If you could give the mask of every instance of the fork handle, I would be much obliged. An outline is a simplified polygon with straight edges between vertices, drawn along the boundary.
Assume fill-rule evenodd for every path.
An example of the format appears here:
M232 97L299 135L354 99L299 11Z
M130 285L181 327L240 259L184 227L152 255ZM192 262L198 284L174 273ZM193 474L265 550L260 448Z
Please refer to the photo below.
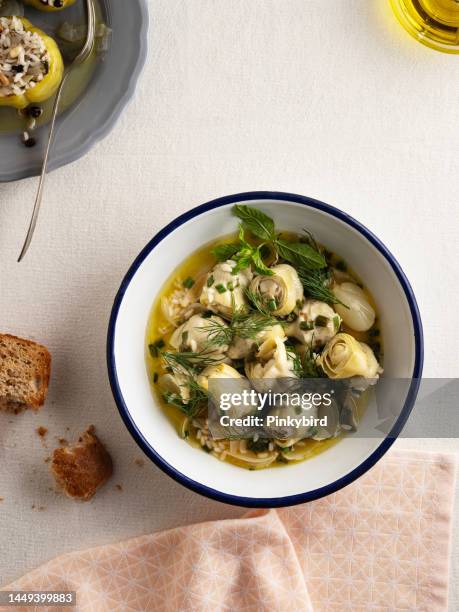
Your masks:
M33 210L30 222L25 241L18 259L18 263L22 261L27 252L32 240L36 226L41 205L44 185L47 171L48 161L54 135L56 120L62 93L68 73L67 71L64 75L56 94L52 112L52 116L49 130L48 139L45 151L39 184Z

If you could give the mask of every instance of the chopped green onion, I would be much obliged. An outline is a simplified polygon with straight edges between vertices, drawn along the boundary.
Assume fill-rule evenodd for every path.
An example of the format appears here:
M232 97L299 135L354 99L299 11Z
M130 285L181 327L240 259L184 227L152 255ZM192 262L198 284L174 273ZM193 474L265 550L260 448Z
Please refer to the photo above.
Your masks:
M182 344L185 344L187 342L189 333L187 332L189 331L184 331L182 334Z
M273 298L267 302L267 306L270 311L275 311L277 308L277 304L275 299Z
M328 325L329 319L329 318L322 315L318 315L315 320L314 323L316 327L325 327Z
M159 356L159 350L165 346L165 344L164 340L160 339L151 344L149 344L149 349L151 356L155 358Z
M194 279L190 277L189 277L183 281L183 286L188 289L192 288L195 283Z
M313 323L308 321L301 321L299 325L300 329L304 331L308 331L313 329L314 327Z
M227 291L227 289L223 284L219 284L215 286L216 290L221 294Z
M231 291L235 290L234 289L234 285L232 281L229 281L227 284L228 289Z
M207 280L207 287L211 287L212 286L214 282L214 278L213 275L210 275Z

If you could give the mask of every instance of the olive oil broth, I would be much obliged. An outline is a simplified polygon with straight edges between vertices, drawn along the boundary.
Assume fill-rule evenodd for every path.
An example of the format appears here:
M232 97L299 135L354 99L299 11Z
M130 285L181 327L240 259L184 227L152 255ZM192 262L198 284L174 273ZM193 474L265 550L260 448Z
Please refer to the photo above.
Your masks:
M167 403L163 398L157 383L158 379L166 370L159 353L154 357L148 347L160 341L167 345L174 330L162 311L161 304L162 298L169 297L174 290L188 279L194 279L193 287L198 297L207 275L216 264L216 260L211 251L214 247L223 243L234 241L237 235L227 235L214 240L201 247L194 252L174 270L161 288L152 306L147 325L145 341L145 356L148 375L154 398L176 430L179 436L196 448L212 452L202 445L196 435L196 430L189 423L186 415L175 406ZM305 439L295 444L295 450L302 456L298 461L292 458L287 461L276 460L268 467L279 467L311 458L327 450L339 442L346 433L341 433L336 437L324 440ZM370 304L377 312L374 299L357 276L338 255L323 249L329 264L337 269L343 280L350 280L363 289ZM375 323L368 332L357 332L352 329L352 334L358 341L368 343L378 354L378 360L382 356L380 331L377 317ZM363 416L369 399L369 393L365 391L359 399L357 410L359 418ZM225 456L226 461L247 469L263 469L250 467L231 456ZM298 240L298 235L288 232L282 232L282 236L291 240ZM341 330L347 332L346 327L343 323Z

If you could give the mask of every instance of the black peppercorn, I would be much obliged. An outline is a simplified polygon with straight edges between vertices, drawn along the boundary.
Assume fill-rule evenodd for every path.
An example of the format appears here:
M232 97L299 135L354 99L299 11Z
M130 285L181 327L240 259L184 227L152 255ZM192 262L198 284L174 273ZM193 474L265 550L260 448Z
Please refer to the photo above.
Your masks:
M43 113L43 109L39 106L30 106L27 110L28 115L31 117L35 119L39 118L42 114Z
M31 148L35 146L36 144L36 139L32 137L30 137L26 140L24 140L24 144L27 148Z

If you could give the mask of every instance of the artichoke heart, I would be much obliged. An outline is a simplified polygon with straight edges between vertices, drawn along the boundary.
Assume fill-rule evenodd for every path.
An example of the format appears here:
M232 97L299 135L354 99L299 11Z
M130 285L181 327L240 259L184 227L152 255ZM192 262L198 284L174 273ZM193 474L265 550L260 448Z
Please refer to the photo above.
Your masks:
M231 318L233 311L239 311L245 309L247 302L245 291L249 285L252 278L252 273L249 267L234 274L234 270L237 264L232 259L218 264L206 276L200 298L201 304L212 311L222 315L224 318Z
M295 378L297 377L292 356L289 354L285 345L285 339L275 337L263 343L256 355L256 360L252 361L247 361L245 365L245 371L247 376L256 388L260 386L264 388L264 385L259 384L260 379Z
M223 319L217 316L213 316L206 318L199 315L193 315L188 320L175 330L170 339L169 343L176 351L183 351L200 352L208 349L210 354L223 355L228 349L228 345L212 346L209 350L209 329L212 324L226 328L227 324Z
M278 324L264 329L257 334L256 338L252 339L236 336L233 340L228 352L228 357L231 359L243 359L247 357L257 349L260 350L265 343L271 343L274 338L285 338L285 333L282 325Z
M272 268L273 276L267 276L261 275L255 277L250 285L250 289L272 313L274 316L285 316L291 313L295 308L298 302L303 299L303 287L296 270L291 266L287 264L280 264Z
M249 381L239 373L236 369L229 365L222 363L221 364L209 366L198 376L197 383L210 394L209 396L216 407L219 413L221 413L222 399L228 400L228 396L235 394L242 395L244 391L250 392L251 388ZM246 403L242 402L238 404L232 404L226 414L233 417L243 417L256 411L256 405L249 402ZM229 384L229 380L234 381Z
M205 368L198 377L197 380L199 386L208 391L209 385L209 379L243 379L243 377L236 369L229 365L224 363L220 363L222 364L212 365Z
M366 344L358 341L351 335L344 333L339 333L328 342L318 360L326 375L332 379L337 379L350 378L356 376L361 376L367 379L373 379L378 378L383 371L378 362L371 348Z
M170 393L181 398L184 403L187 403L190 399L189 376L182 372L166 373L159 377L158 384L163 393Z
M286 328L286 332L287 336L296 338L304 345L309 346L315 349L323 346L332 338L336 335L339 330L341 322L341 318L327 303L316 300L307 299L298 314L298 318Z

